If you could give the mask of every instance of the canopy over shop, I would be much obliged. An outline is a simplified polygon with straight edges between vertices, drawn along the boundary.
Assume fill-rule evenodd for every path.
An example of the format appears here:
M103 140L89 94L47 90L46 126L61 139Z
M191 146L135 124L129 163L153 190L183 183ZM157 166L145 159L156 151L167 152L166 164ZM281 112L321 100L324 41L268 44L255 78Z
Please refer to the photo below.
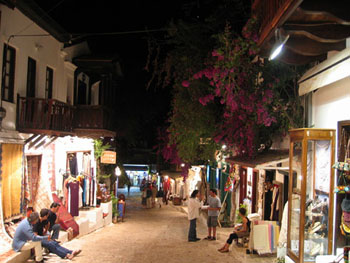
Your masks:
M270 150L264 153L260 154L255 158L250 160L244 157L239 156L228 158L224 161L232 166L231 171L235 172L235 186L232 191L231 202L233 212L242 204L247 205L248 211L250 213L258 213L264 220L281 221L283 209L284 205L288 199L288 174L284 171L288 171L289 150L282 149L284 150Z

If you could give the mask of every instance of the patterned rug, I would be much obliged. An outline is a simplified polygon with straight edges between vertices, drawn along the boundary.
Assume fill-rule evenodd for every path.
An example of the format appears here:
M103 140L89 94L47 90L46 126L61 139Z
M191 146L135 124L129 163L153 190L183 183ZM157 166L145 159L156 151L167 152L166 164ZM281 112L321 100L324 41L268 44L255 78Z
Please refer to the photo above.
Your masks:
M5 257L5 258L9 256L9 253L13 254L11 243L12 245L12 240L8 235L5 229L2 210L2 203L1 196L2 198L1 190L2 188L1 183L1 179L0 182L0 262L3 257Z

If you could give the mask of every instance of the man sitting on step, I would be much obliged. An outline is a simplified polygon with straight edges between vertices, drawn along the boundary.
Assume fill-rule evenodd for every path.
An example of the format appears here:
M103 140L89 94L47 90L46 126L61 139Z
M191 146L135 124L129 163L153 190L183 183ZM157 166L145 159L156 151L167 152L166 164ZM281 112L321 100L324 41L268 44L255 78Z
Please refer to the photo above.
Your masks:
M42 245L43 247L48 249L50 252L55 254L64 259L73 259L73 257L77 256L81 251L82 250L77 250L73 251L65 248L61 246L55 241L50 239L50 235L48 240L42 240ZM46 232L48 224L47 220L50 210L45 208L40 211L40 218L38 222L33 226L34 232L36 235L46 234Z
M33 231L33 225L39 221L39 214L36 212L32 212L29 217L22 220L18 226L15 232L12 245L13 249L18 252L21 251L29 250L33 248L35 249L35 262L43 262L42 250L42 246L41 241L47 241L49 237L47 236L43 236L35 235Z

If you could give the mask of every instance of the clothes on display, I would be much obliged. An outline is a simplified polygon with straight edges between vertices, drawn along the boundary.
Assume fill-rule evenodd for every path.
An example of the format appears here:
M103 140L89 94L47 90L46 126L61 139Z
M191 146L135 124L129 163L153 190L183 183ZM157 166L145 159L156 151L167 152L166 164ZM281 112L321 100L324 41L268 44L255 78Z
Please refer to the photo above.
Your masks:
M68 162L69 170L71 175L77 175L79 174L78 170L78 166L76 154L72 153L71 153L69 154L68 155Z
M272 221L278 221L279 219L279 218L280 200L281 196L278 185L274 184L272 191L272 197L271 210L269 220Z
M80 200L79 193L80 185L79 181L75 178L71 176L70 176L65 180L64 184L65 200L65 206L69 213L73 216L79 216L79 198Z
M95 204L95 196L97 187L96 186L96 180L93 174L93 169L91 166L91 152L74 152L67 154L67 173L63 174L64 178L64 182L71 174L74 177L76 177L80 184L81 188L79 191L79 207L94 206ZM66 189L63 186L64 193ZM66 192L64 195L66 196Z
M265 190L265 203L264 208L265 206L264 213L264 220L270 220L271 214L271 208L273 193L273 188L272 188Z
M288 201L287 201L284 207L283 212L281 226L280 234L279 235L279 239L278 243L279 247L283 247L286 245L287 241L287 237L288 221Z

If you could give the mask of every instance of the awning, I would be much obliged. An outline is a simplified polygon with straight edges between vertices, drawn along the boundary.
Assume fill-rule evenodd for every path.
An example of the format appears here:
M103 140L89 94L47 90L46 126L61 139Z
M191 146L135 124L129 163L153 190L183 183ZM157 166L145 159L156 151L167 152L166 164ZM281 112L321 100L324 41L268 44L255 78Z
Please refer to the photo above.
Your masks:
M270 150L264 153L257 155L254 159L250 159L246 157L238 156L227 158L226 161L227 162L247 167L258 169L266 169L266 166L272 166L277 164L278 163L284 162L289 160L289 150L287 149L283 149L279 150ZM269 168L274 169L274 166ZM281 167L278 168L281 169Z
M347 48L319 64L309 70L302 76L298 82L299 86L299 97L312 91L326 86L336 82L350 76L350 48Z

